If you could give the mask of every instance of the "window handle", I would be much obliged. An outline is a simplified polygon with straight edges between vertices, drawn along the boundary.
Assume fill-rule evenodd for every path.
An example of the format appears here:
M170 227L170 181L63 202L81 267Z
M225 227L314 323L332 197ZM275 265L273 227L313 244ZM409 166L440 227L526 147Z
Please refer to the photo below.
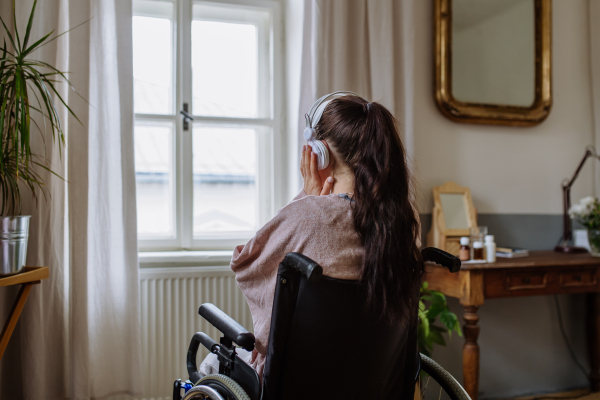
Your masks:
M188 129L189 131L189 121L193 121L194 119L192 115L188 112L188 103L183 103L183 110L180 110L180 113L183 117L183 130L187 131Z

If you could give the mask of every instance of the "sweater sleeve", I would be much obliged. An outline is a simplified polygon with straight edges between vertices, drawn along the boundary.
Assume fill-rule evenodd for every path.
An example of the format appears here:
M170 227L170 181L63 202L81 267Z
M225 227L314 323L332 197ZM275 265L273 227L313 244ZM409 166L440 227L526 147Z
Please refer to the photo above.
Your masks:
M256 348L259 353L265 355L271 316L271 310L273 301L276 278L279 264L289 249L289 245L292 240L293 222L288 219L287 212L283 211L279 213L261 229L257 233L246 245L236 247L231 264L231 268L236 275L236 280L247 301L252 315L256 339Z

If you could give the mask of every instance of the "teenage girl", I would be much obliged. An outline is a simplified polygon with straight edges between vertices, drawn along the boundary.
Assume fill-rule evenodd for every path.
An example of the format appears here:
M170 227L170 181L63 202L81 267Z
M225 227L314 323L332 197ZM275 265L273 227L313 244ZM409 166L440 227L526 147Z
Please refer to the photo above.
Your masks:
M300 252L323 266L324 275L340 279L360 280L366 288L366 305L385 320L394 321L398 318L416 321L417 315L419 290L423 267L418 245L419 227L418 216L412 203L411 174L407 166L406 155L398 133L397 122L385 107L352 94L339 93L331 95L327 103L321 102L321 108L307 118L309 128L314 128L312 140L303 148L300 168L304 181L303 189L293 201L279 211L247 244L236 247L231 264L238 284L248 302L253 319L256 349L245 357L261 377L264 368L278 266L288 252ZM214 373L219 368L216 359L209 356L200 369L201 374ZM324 168L323 157L313 153L313 147L319 147L322 154L324 145L328 151L328 165Z

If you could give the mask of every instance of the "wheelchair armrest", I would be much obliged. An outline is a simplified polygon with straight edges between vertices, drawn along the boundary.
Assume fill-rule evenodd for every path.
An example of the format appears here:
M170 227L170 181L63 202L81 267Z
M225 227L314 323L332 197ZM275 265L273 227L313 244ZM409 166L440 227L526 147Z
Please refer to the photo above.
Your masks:
M461 263L460 259L446 252L434 247L428 247L421 250L421 253L424 261L431 261L441 265L449 269L453 273L459 271L461 267Z
M321 278L323 274L323 270L321 266L314 261L300 253L291 252L287 254L282 262L283 265L289 266L297 270L306 276L308 281L311 283L318 282Z
M225 337L232 341L247 351L251 351L254 349L255 341L255 336L213 304L209 303L204 303L199 309L198 313L209 322L218 330L223 333Z

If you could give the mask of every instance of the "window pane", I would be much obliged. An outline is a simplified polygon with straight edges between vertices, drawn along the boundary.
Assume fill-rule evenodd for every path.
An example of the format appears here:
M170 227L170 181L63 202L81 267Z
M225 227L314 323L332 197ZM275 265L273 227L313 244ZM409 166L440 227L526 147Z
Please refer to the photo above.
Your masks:
M174 237L173 164L173 124L169 122L138 122L135 127L135 154L136 176L138 233L141 237L152 238L165 238Z
M211 19L220 12L231 17L230 7L209 6L195 4L194 9L194 20L192 24L192 63L193 95L193 113L197 115L235 117L258 117L258 30L256 25L249 23L225 22Z
M193 169L194 191L194 236L206 235L211 233L238 232L255 232L257 223L257 206L256 130L249 128L236 128L204 127L194 126L193 133Z
M172 28L170 19L145 16L133 16L133 61L134 83L134 107L136 113L163 114L171 114L173 110L173 74L172 70L173 60L173 51Z

